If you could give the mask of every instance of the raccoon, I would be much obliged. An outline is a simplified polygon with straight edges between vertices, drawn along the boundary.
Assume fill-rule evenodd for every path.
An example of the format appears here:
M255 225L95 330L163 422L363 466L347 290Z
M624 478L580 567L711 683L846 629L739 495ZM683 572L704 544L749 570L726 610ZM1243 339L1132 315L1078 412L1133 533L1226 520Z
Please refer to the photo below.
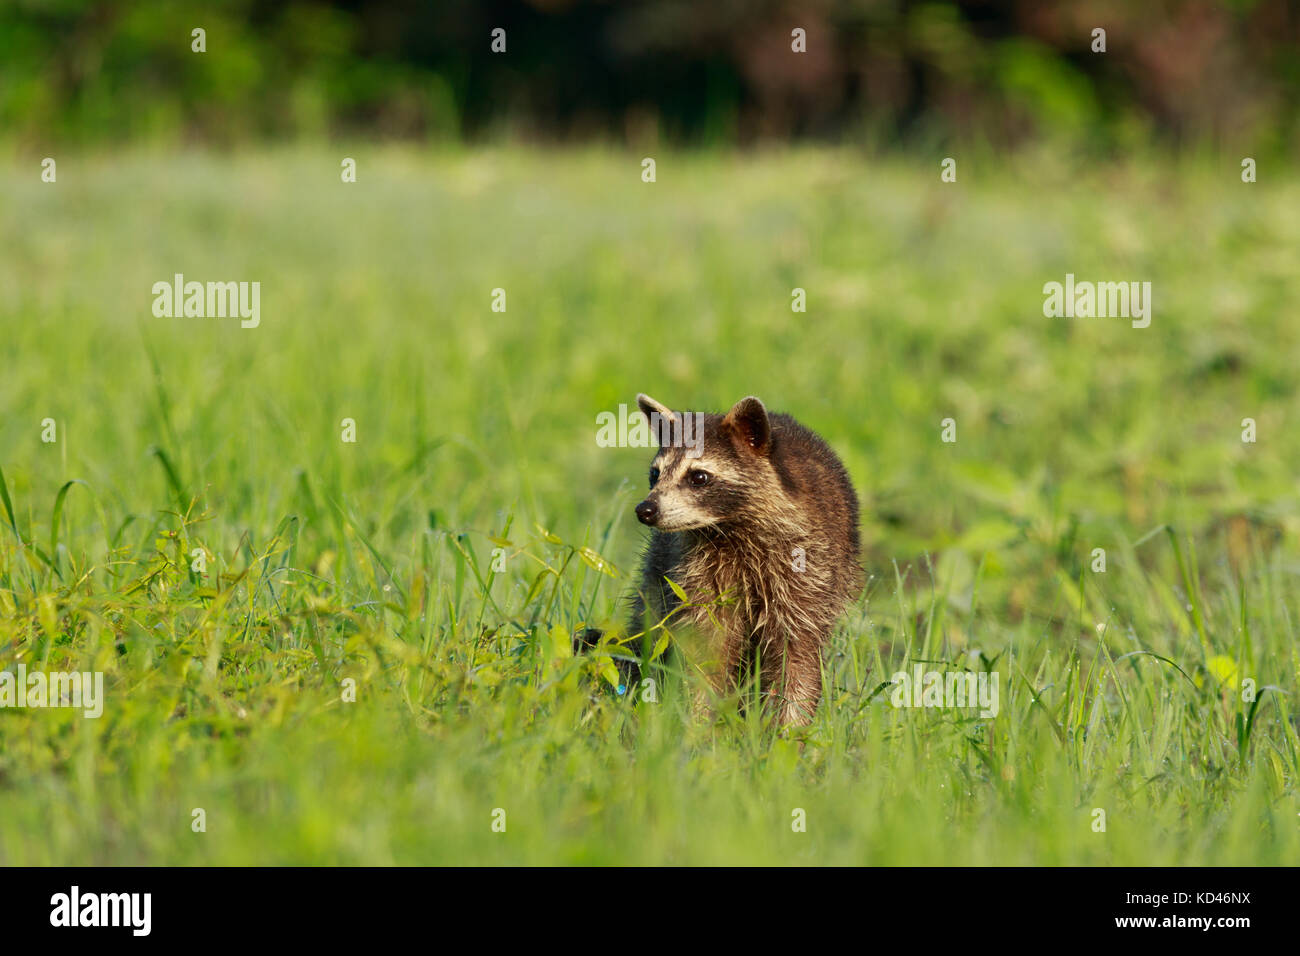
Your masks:
M687 623L711 642L715 687L726 693L757 672L762 695L782 725L810 723L821 697L821 656L837 618L862 589L857 498L843 463L820 437L784 413L770 414L758 397L745 397L725 414L675 412L642 393L637 400L660 447L649 469L649 493L634 509L639 522L653 529L642 563L641 584L632 601L631 635L675 612L669 623ZM687 595L685 608L667 578ZM627 677L637 679L636 665L629 665Z

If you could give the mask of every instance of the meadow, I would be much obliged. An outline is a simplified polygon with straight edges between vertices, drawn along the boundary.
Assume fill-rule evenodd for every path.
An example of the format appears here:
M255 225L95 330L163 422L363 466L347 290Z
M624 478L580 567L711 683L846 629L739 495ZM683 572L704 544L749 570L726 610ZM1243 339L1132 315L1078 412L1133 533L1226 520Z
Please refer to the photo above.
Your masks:
M56 183L41 183L38 157L0 161L0 670L102 671L106 698L98 720L61 708L0 708L0 864L1268 864L1300 862L1300 741L1297 737L1300 418L1300 185L1262 163L1259 183L1241 183L1238 158L1205 154L1097 160L1061 151L959 155L957 183L941 183L938 157L877 156L846 149L657 153L657 182L641 182L641 156L608 149L351 147L169 152L135 149L60 156ZM638 707L610 692L606 656L572 657L574 630L620 625L644 535L634 518L651 452L597 445L597 419L641 390L675 407L720 411L750 393L818 430L842 456L860 493L866 590L843 620L825 664L827 694L812 726L779 735L730 699L704 720L687 706L686 673ZM998 673L1000 713L892 706L888 681L917 665ZM1043 316L1043 284L1065 278L1152 282L1152 322ZM198 281L260 281L261 320L154 316L152 286L179 273ZM357 183L340 182L342 157L357 158Z

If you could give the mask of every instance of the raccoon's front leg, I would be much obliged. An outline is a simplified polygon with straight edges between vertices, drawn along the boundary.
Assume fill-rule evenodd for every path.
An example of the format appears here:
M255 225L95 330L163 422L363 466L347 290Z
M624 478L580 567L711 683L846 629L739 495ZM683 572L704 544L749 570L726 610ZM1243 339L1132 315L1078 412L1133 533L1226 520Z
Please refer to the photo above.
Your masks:
M821 648L825 641L820 633L805 630L788 632L787 640L768 642L768 648L761 662L761 684L781 726L801 726L811 723L821 698Z

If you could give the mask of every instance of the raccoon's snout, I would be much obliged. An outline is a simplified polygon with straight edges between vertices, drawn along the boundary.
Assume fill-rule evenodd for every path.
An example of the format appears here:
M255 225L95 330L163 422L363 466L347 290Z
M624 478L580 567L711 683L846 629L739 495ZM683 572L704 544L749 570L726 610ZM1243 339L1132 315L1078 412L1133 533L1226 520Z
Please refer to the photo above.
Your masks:
M647 499L638 504L634 510L639 520L644 524L651 526L655 525L659 516L659 509L657 504Z

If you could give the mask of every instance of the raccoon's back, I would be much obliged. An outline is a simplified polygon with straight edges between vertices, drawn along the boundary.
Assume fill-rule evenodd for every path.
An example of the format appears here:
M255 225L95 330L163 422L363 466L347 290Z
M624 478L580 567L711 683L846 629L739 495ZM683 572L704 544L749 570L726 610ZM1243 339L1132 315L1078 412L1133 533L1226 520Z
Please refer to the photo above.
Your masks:
M847 471L841 460L822 438L787 414L777 413L770 416L772 430L771 461L786 494L799 503L809 518L821 527L814 529L839 538L855 562L860 549L858 500Z

